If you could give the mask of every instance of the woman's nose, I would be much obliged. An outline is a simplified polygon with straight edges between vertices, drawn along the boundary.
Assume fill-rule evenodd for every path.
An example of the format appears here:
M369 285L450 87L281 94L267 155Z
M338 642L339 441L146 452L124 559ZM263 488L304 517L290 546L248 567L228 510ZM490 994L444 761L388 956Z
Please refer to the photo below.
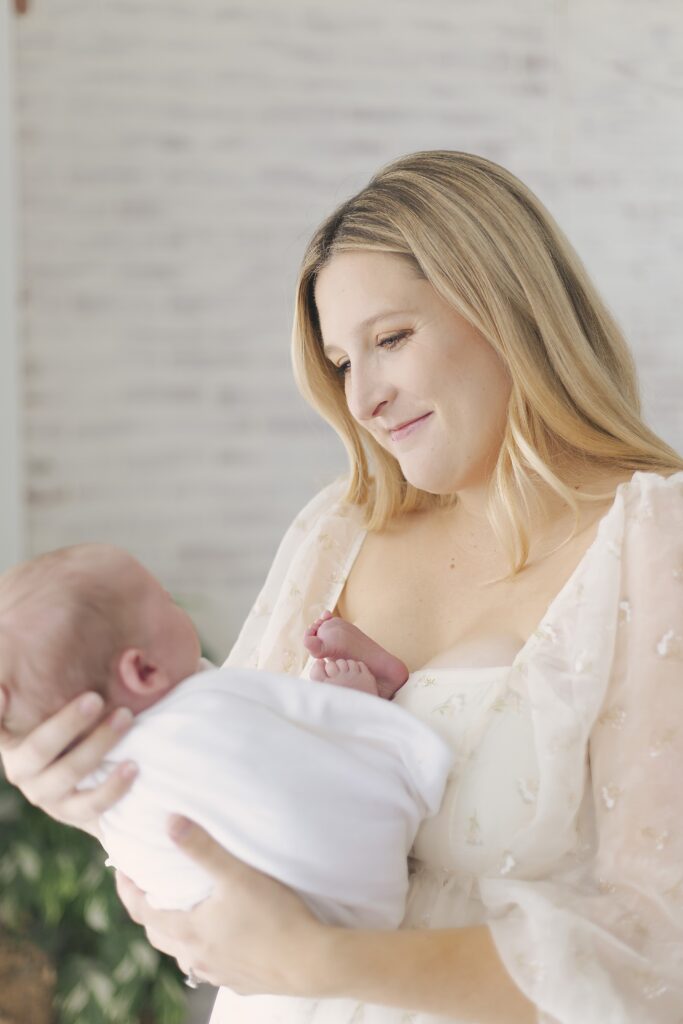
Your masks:
M360 422L368 422L381 412L395 389L381 374L374 374L363 368L358 368L355 373L351 372L347 380L346 397L349 410L354 418Z

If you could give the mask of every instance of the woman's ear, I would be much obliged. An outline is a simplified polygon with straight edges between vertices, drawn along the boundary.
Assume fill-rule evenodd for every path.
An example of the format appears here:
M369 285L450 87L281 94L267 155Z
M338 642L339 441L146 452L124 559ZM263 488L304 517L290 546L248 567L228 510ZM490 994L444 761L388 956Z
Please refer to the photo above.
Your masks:
M170 688L170 679L162 667L152 662L143 650L131 648L124 651L120 656L118 662L118 674L122 685L129 693L141 696L149 696L163 692Z

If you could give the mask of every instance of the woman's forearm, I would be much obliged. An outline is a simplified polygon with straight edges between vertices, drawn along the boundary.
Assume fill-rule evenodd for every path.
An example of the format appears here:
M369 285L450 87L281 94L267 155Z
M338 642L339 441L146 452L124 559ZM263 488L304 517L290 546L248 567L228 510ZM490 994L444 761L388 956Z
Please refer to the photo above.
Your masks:
M513 982L500 959L488 928L484 925L453 929L402 929L394 932L330 928L323 946L319 947L316 963L318 970L316 995L321 997L355 998L360 1001L473 1020L481 1024L537 1024L537 1010Z

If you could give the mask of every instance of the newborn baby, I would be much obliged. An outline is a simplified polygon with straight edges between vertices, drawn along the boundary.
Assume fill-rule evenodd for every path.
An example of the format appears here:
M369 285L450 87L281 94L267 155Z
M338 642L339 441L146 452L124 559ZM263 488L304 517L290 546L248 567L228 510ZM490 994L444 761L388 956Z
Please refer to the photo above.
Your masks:
M350 624L326 613L307 630L303 641L314 660L310 679L235 668L216 669L201 658L199 640L190 618L146 569L127 553L110 545L84 544L52 552L18 566L0 577L0 678L11 696L4 725L15 734L26 734L82 691L99 690L108 707L126 706L137 716L132 727L83 787L95 785L122 760L135 760L141 769L130 792L100 818L100 835L112 863L135 881L153 905L169 909L191 907L211 893L211 876L183 855L166 834L168 814L178 812L194 819L235 855L296 889L321 920L346 926L395 927L402 921L408 882L407 856L422 819L437 812L452 762L451 750L431 729L389 700L408 676L406 667Z

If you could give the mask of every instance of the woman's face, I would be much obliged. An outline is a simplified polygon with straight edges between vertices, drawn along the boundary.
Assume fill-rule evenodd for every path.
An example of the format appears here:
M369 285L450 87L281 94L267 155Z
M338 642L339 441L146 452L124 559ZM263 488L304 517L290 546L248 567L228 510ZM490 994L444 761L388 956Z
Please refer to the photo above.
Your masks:
M448 494L483 486L494 468L505 426L511 381L503 363L484 337L444 301L427 280L418 278L407 260L391 253L355 252L337 254L318 276L315 293L325 353L343 376L347 405L354 419L397 459L406 479L419 489L436 494ZM415 424L397 433L396 428L415 420Z

